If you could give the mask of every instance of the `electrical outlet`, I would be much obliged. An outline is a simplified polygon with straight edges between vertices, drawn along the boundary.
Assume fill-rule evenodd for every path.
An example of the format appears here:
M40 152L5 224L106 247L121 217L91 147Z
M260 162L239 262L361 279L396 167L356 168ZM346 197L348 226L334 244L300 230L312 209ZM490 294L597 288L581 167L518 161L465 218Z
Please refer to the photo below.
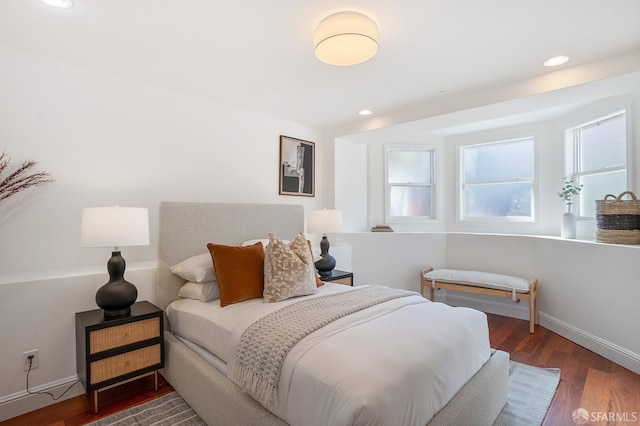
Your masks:
M29 351L23 352L23 371L28 371L30 367L32 369L33 369L37 368L39 363L38 356L38 351L36 348L35 350L31 350ZM32 356L33 357L31 360L28 358Z

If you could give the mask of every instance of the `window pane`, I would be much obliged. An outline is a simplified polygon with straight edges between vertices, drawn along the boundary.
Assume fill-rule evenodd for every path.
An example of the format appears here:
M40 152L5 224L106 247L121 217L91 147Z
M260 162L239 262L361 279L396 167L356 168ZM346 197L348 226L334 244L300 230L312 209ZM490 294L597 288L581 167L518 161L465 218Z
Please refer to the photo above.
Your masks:
M580 182L584 185L579 197L580 210L579 215L586 217L595 217L595 200L602 200L606 194L612 194L616 196L627 190L626 170L582 176Z
M601 122L596 125L579 130L580 156L580 171L596 170L605 167L617 167L626 165L626 123L625 116L621 115L613 119Z
M431 183L431 151L406 151L390 150L388 153L388 178L390 183Z
M484 217L503 217L507 216L528 217L532 217L532 185L530 182L520 183L477 185L468 186L466 190L466 209L467 217L483 218Z
M532 179L534 175L534 140L531 138L522 141L505 143L467 147L463 148L464 152L464 178L466 183L487 182L501 180L514 180L518 178L527 179Z
M390 190L390 216L403 216L407 217L418 216L431 216L431 187L420 187L394 186Z

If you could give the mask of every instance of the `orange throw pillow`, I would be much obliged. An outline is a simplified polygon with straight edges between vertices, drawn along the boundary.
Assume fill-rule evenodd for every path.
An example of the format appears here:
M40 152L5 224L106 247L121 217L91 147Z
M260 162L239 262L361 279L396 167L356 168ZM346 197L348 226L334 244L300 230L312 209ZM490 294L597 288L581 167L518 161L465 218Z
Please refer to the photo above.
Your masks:
M220 307L243 301L258 298L262 298L264 286L264 250L261 242L248 246L230 246L208 243L207 247L211 253L220 291Z

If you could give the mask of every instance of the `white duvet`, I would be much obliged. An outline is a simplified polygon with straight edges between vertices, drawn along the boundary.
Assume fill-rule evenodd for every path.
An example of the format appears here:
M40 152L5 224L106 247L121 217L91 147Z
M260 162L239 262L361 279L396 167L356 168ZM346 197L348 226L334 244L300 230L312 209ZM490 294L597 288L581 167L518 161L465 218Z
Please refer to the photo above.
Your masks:
M417 295L390 301L342 318L302 339L287 355L281 372L277 401L265 407L291 425L336 425L424 425L446 404L489 358L490 352L487 322L484 313L466 308L457 308L429 301ZM258 299L220 308L217 301L205 303L182 298L166 308L172 332L205 348L225 362L231 361L242 332L258 318L299 299L267 304ZM328 283L314 296L340 291L348 291L350 287Z

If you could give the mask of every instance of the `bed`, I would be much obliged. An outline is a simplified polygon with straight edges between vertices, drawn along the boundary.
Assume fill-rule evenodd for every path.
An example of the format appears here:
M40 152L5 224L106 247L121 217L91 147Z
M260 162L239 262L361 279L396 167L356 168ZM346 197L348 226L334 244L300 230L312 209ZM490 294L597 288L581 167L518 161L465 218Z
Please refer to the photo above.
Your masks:
M203 253L208 243L235 245L273 233L284 239L292 239L304 230L304 209L301 205L262 204L190 203L164 202L160 205L160 227L158 251L158 272L157 305L166 310L172 302L177 301L172 307L187 303L177 295L185 281L171 272L170 267L190 257ZM185 331L176 326L182 336L175 335L168 320L165 335L165 367L161 373L208 425L287 425L280 417L293 419L291 424L300 424L305 414L294 413L298 406L308 410L317 410L315 420L333 409L323 398L322 386L314 386L314 396L319 398L315 407L309 399L299 398L306 386L291 379L287 388L292 396L290 407L280 413L276 406L269 408L281 417L273 414L226 377L218 356L209 356L211 351L206 348L206 339L201 345L185 340ZM508 370L508 354L494 350L453 396L434 408L435 416L429 420L429 425L491 425L506 401ZM354 358L342 353L343 363L332 363L332 370L356 368L358 358L369 361L370 357L354 352ZM344 424L344 418L355 418L354 424L390 424L381 417L348 414L338 419ZM325 348L313 356L320 357L309 365L320 365L323 356L336 353L332 347L318 343L312 349ZM397 312L412 309L424 309L422 305L432 302L416 300L415 296L409 295L402 299L411 300L410 308L398 307ZM341 346L355 339L346 326L334 334L343 338ZM344 291L344 286L326 284L318 294ZM404 416L409 424L414 424L416 416ZM346 319L335 320L336 327L343 327ZM415 324L416 330L429 331L423 324ZM307 354L301 354L298 361L303 367ZM238 305L237 309L246 309L249 313L255 308ZM396 391L414 393L412 387ZM316 375L316 369L300 369ZM378 306L396 303L406 303L395 300ZM384 398L373 403L384 405ZM385 318L392 314L381 313L380 317ZM322 424L305 420L304 424ZM436 316L427 322L438 322ZM366 414L370 407L361 409ZM417 381L408 378L407 383ZM385 374L371 374L376 377Z

